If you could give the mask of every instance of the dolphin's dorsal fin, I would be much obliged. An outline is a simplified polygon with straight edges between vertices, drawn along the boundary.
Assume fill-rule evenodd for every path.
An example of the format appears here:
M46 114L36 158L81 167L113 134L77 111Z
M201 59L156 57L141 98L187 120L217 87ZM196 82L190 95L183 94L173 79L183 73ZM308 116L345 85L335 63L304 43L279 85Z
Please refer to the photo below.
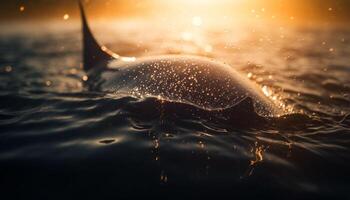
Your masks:
M84 70L88 71L89 70L102 64L106 62L112 58L112 55L107 48L103 47L100 46L97 41L94 37L89 27L86 17L83 4L80 0L78 0L81 14L82 22L82 31L83 39L82 37L83 45L83 62Z

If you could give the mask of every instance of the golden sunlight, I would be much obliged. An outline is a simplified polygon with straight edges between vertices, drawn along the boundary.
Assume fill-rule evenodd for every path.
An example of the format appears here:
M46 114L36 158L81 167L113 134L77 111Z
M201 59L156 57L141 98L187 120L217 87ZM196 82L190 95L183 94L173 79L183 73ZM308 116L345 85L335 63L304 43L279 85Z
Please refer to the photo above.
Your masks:
M0 27L0 173L1 196L32 199L42 196L61 198L77 196L82 199L117 199L121 197L152 199L182 199L186 197L226 199L350 199L350 128L350 0L8 0L1 2Z

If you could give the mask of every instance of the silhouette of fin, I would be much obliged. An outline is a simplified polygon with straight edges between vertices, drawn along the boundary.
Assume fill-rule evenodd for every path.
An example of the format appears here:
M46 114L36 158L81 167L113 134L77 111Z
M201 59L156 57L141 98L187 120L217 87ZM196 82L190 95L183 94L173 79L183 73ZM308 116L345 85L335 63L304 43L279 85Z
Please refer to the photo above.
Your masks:
M78 0L81 15L82 23L83 46L83 62L84 70L88 71L89 70L95 67L99 64L105 62L109 60L113 57L111 52L106 48L100 46L94 37L89 27L86 17L82 1Z
M234 105L228 108L224 109L224 112L230 114L243 113L247 113L252 114L250 113L255 113L254 105L253 100L251 97L247 97L242 100Z
M234 105L221 111L220 114L222 116L227 120L228 120L229 124L235 127L250 127L259 126L267 123L267 120L263 117L256 113L254 103L252 98L250 97L246 97L246 98Z

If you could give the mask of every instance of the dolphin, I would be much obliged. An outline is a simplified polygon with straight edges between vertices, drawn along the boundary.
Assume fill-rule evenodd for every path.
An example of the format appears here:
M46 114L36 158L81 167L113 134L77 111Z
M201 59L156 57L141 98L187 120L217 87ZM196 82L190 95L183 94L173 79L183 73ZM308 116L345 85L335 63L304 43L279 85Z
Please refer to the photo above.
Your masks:
M82 2L78 0L80 9L82 21L83 47L83 67L88 77L87 85L90 89L121 95L126 95L136 97L153 97L168 101L193 105L200 110L206 110L221 115L233 111L238 118L243 112L250 112L253 110L260 115L265 116L272 116L279 115L280 109L274 103L274 102L264 95L259 87L245 77L241 75L232 67L216 60L198 56L182 55L165 55L134 58L120 56L98 43L91 31L88 23Z

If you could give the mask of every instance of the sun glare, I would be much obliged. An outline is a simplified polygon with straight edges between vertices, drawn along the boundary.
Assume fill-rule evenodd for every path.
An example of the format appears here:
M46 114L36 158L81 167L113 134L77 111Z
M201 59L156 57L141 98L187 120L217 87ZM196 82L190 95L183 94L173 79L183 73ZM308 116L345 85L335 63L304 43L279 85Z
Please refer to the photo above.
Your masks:
M196 16L192 18L192 24L195 26L201 26L203 22L202 23L202 18L198 16Z

